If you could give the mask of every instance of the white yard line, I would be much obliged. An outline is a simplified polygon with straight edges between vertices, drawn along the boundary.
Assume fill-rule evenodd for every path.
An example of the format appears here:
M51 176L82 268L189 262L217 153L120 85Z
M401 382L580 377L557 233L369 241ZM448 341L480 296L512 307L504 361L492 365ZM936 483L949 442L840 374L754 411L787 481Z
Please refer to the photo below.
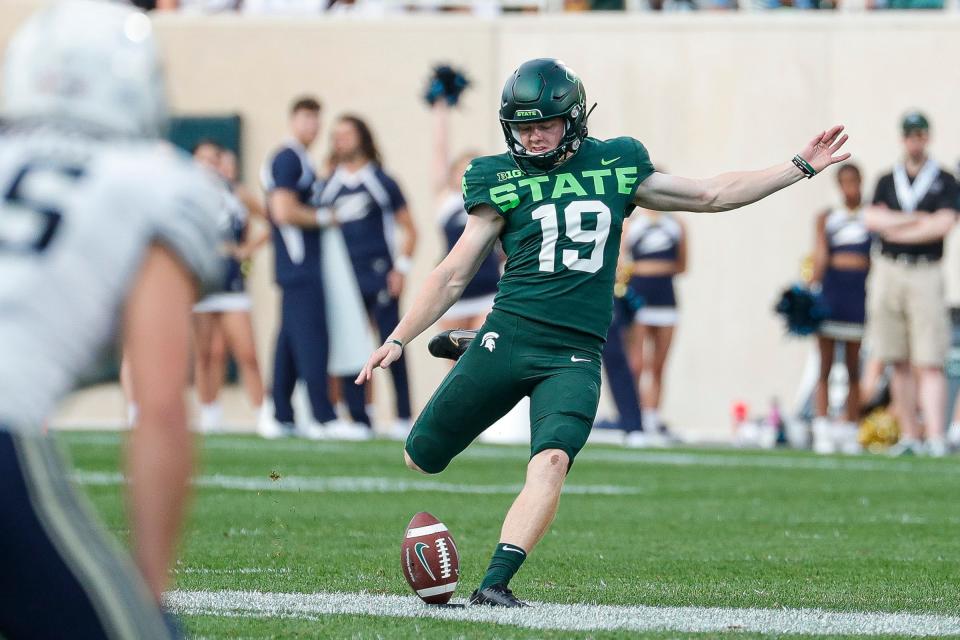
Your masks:
M691 466L747 468L833 470L858 472L863 471L890 473L915 473L960 476L960 465L942 464L919 464L903 459L892 460L877 456L847 457L807 457L787 456L774 452L758 452L752 456L733 450L690 451L616 450L588 446L578 457L578 461L675 466ZM326 453L361 450L370 443L322 442L294 439L267 442L251 438L226 435L205 438L202 447L212 450L258 451L267 456L278 452L301 453ZM459 456L466 458L526 460L529 456L527 448L519 446L485 445L473 445ZM67 436L68 441L94 445L116 446L123 434L70 432ZM398 453L401 447L400 443L395 443Z
M174 573L188 575L194 574L207 575L249 575L272 574L276 575L283 574L291 574L290 568L254 567L226 568L190 567L178 567L174 569Z
M518 484L501 484L493 485L448 483L425 480L403 480L385 477L318 477L284 476L275 481L269 478L219 475L196 476L193 481L195 487L248 491L303 492L326 493L386 493L431 492L462 494L495 494L516 495L522 487ZM638 488L609 485L585 485L569 484L564 487L564 493L576 495L633 495L650 494L649 490ZM113 486L125 483L124 475L118 473L75 470L72 477L78 484L93 486Z
M277 617L313 619L320 615L355 614L401 618L432 618L448 620L495 623L533 629L582 631L601 630L704 632L742 631L769 634L794 634L942 636L960 634L960 617L932 614L864 612L838 612L808 609L750 609L682 607L620 606L576 604L571 605L540 603L526 609L497 609L486 607L458 609L442 609L425 605L412 596L381 595L346 593L270 593L243 591L176 591L166 594L166 603L175 612L182 615L208 615L268 618Z

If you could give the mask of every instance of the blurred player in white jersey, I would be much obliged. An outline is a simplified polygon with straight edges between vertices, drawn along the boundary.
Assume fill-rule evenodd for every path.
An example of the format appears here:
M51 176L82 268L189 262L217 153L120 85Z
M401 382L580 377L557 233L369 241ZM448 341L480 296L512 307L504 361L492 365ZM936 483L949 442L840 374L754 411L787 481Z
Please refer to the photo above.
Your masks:
M45 7L22 26L6 51L0 140L0 395L0 636L7 638L170 638L175 634L165 624L157 602L167 582L192 470L192 439L187 429L184 395L188 371L191 308L201 288L219 281L217 190L190 161L154 139L166 120L162 78L149 20L142 14L117 4L75 0ZM131 532L141 576L66 480L65 463L41 426L101 350L112 341L121 325L140 415L127 449L127 472L130 479Z

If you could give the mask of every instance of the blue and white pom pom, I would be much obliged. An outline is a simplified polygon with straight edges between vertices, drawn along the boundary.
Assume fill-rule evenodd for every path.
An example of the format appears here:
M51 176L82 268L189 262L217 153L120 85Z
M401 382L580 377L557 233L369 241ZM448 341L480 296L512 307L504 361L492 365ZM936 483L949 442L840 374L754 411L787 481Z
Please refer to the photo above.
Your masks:
M828 315L829 309L821 295L800 284L794 284L783 292L775 308L776 313L782 316L786 322L788 333L799 336L806 336L816 333Z
M444 100L448 105L453 106L457 104L461 95L470 83L467 77L460 71L448 65L438 65L433 70L432 74L428 80L427 87L424 96L428 104L433 105L439 100Z

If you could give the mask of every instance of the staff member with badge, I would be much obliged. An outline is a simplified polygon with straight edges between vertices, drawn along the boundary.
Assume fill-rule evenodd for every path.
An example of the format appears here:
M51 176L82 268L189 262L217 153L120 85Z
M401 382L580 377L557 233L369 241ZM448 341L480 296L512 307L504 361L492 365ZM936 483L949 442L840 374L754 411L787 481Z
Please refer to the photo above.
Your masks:
M949 329L941 264L944 238L955 223L956 180L927 155L930 128L927 118L919 112L910 112L902 121L905 158L878 181L872 206L865 214L866 226L880 237L880 254L872 266L867 288L867 341L876 358L893 365L891 390L903 436L890 453L924 452L939 457L947 453L944 435L946 388L943 366L949 343ZM921 446L921 432L916 418L918 405L922 411L926 432L926 447ZM914 391L911 365L916 368L918 383Z

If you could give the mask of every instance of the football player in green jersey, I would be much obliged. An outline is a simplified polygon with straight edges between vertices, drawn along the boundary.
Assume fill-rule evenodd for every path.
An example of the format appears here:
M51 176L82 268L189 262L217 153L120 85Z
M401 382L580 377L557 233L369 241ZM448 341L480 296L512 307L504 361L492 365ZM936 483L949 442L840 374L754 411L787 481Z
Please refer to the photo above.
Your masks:
M523 607L507 585L549 526L555 516L565 476L589 434L599 401L601 347L611 320L613 289L622 223L635 206L664 211L722 212L750 204L850 157L839 152L847 139L840 125L816 135L794 158L764 170L726 173L707 179L692 179L655 172L644 145L629 136L603 141L587 136L586 94L580 79L558 59L535 59L522 64L508 79L502 93L500 119L509 152L475 159L463 179L465 207L471 215L459 242L429 276L414 302L386 342L374 352L356 382L370 380L374 367L386 368L400 357L403 347L433 324L457 299L499 237L508 258L493 310L472 343L439 387L415 423L405 446L405 461L412 470L438 474L483 431L526 396L530 397L531 453L524 486L506 516L493 559L470 603Z

